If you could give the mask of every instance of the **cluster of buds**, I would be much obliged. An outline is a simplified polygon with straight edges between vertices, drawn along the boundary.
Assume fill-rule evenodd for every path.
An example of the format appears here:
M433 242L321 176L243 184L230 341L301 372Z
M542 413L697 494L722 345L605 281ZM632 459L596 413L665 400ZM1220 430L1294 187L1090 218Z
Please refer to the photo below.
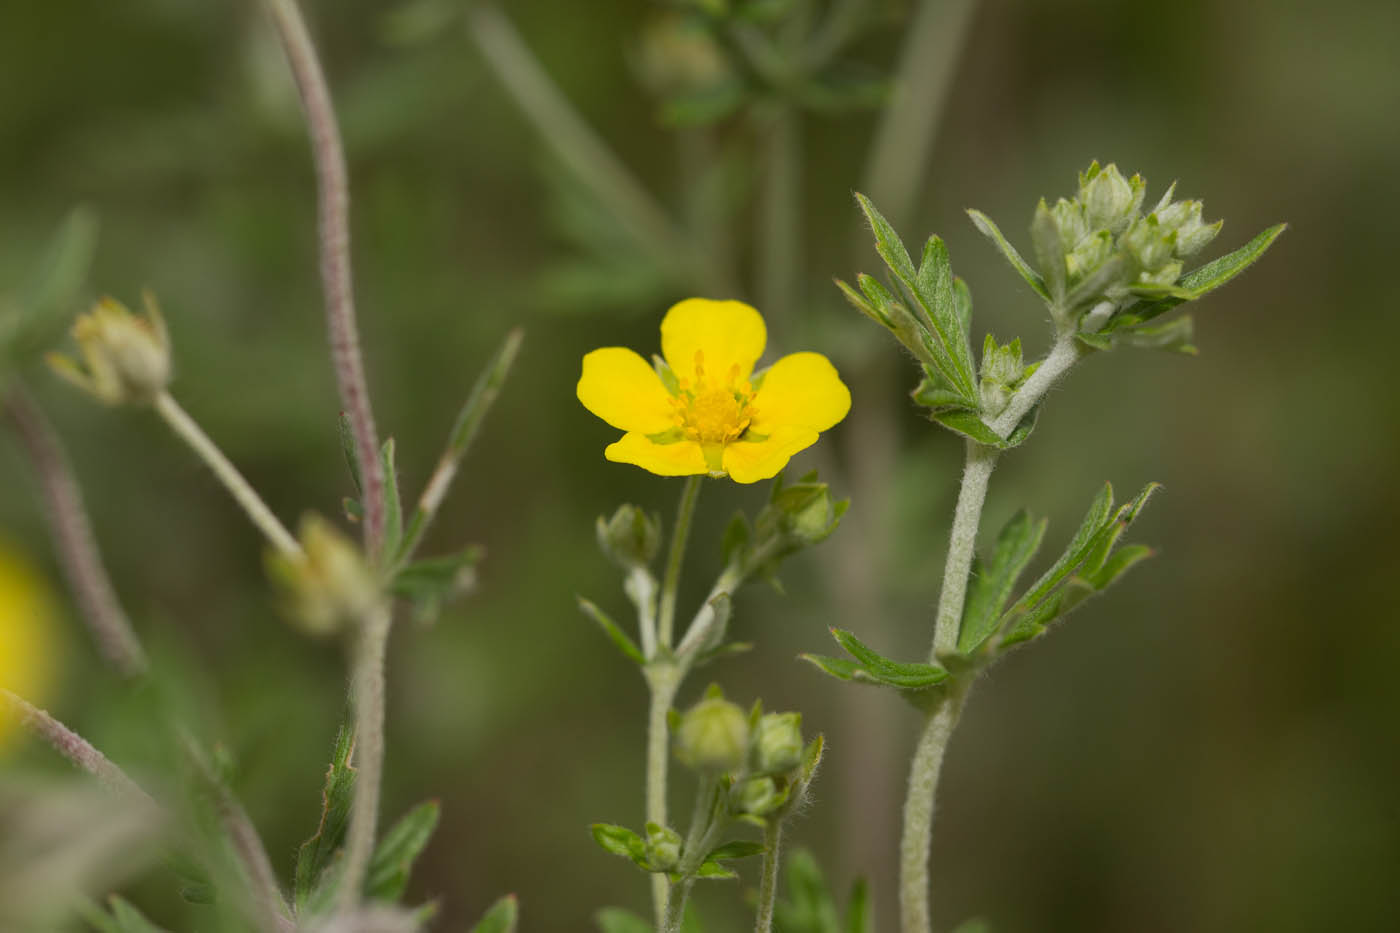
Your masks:
M268 572L281 592L287 617L311 634L324 636L335 634L363 622L384 597L377 580L357 545L328 521L316 515L307 515L299 526L300 552L272 552L267 559Z
M726 535L726 561L742 569L744 575L756 572L771 576L781 560L828 537L835 530L850 501L832 497L828 484L817 481L817 475L814 471L803 476L795 483L785 484L781 475L775 480L768 503L757 516L751 531L742 516L737 516Z
M1006 345L999 345L989 333L985 340L981 363L979 391L984 417L994 417L1003 411L1016 391L1035 368L1034 364L1028 367L1023 362L1021 342L1018 337Z
M145 316L139 316L114 299L104 298L96 304L90 313L80 316L72 328L72 335L78 346L81 362L60 354L50 354L47 361L56 373L107 405L150 403L167 388L171 378L171 354L167 327L152 295L145 293Z
M761 824L766 818L782 816L796 792L810 777L809 758L814 750L804 745L799 712L763 713L759 703L749 713L724 698L718 687L711 687L704 698L679 718L675 725L675 747L678 758L686 765L708 776L721 778L727 786L727 807L731 817Z
M1221 222L1206 223L1200 201L1173 201L1174 185L1148 214L1141 213L1147 184L1139 174L1126 179L1113 164L1101 168L1096 161L1079 178L1079 190L1073 199L1060 198L1052 207L1041 201L1032 227L1042 274L1047 282L1063 282L1064 294L1054 296L1065 304L1067 312L1081 311L1107 301L1117 304L1135 298L1135 290L1172 287L1182 274L1182 260L1202 249L1219 233Z

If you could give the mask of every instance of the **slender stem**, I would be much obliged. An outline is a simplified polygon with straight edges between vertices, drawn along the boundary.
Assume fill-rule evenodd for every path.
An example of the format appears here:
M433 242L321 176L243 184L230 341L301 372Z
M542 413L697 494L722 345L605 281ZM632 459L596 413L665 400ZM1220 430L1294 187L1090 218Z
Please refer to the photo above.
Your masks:
M900 902L901 912L901 930L905 933L928 933L931 929L929 864L936 789L947 745L960 715L964 699L962 694L949 692L928 715L913 758L904 808L904 825L901 846Z
M1057 380L1061 377L1082 357L1084 350L1072 334L1065 334L1058 337L1050 352L1033 373L1013 396L1004 410L989 425L995 433L1004 438L1009 436L1022 419L1045 395Z
M976 538L990 477L1000 451L969 440L963 477L955 511L936 620L934 641L930 657L931 663L938 663L938 656L956 649L968 581L975 549Z
M680 575L697 500L704 476L696 475L687 478L679 505L662 586L659 615L658 638L660 647L669 650L671 646Z
M372 611L364 618L355 652L353 679L356 720L355 760L356 772L354 794L346 843L345 869L338 896L340 910L345 911L358 904L375 843L383 771L385 703L385 658L392 617L387 604Z
M18 717L22 726L28 729L77 767L98 779L102 784L112 790L138 800L154 809L159 809L154 800L117 766L87 741L46 712L6 689L0 687L0 704L8 705Z
M758 897L758 902L755 926L755 933L770 933L772 928L780 863L780 845L783 820L771 819L765 828L764 835L765 848Z
M614 214L642 248L650 250L668 266L686 273L697 286L715 287L715 282L727 279L681 230L588 124L583 120L541 66L509 20L492 3L472 4L466 15L468 33L500 83L558 160Z
M659 927L660 933L679 933L684 920L684 914L690 890L693 885L693 878L687 878L668 886L668 895L663 919Z
M168 392L163 391L154 399L154 407L179 438L187 443L219 479L255 525L279 551L286 555L299 556L302 552L301 547L275 516L242 475L198 425Z
M690 825L682 850L682 857L678 870L683 879L669 887L665 914L660 928L663 933L678 933L683 922L686 904L694 881L694 873L702 863L712 844L720 822L713 819L715 808L715 794L719 785L715 775L703 774L699 781Z
M139 641L119 601L102 559L83 501L82 494L57 433L16 377L3 403L35 471L44 494L50 532L63 569L103 658L125 677L137 677L147 671L147 659Z
M922 0L909 25L896 74L891 104L884 109L864 174L864 190L897 228L912 215L925 166L951 84L959 54L976 4L974 0Z
M645 795L646 821L664 827L668 825L668 807L667 794L669 751L669 733L668 716L680 683L681 672L668 662L651 664L646 670L650 696L648 723ZM664 922L669 883L663 873L655 873L651 876L654 912L658 926Z
M320 270L325 296L330 351L339 393L354 436L356 456L364 484L365 531L366 552L373 558L380 551L385 519L385 476L359 342L354 305L350 250L348 172L341 138L325 75L296 0L265 0L292 69L306 116L318 184L318 211Z

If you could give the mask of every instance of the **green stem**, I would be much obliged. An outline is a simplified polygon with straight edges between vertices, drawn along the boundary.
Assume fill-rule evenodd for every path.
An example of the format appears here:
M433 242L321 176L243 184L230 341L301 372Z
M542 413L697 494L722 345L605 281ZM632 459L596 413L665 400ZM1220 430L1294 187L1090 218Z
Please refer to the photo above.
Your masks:
M999 436L1006 438L1048 391L1086 352L1071 332L1059 336L1051 350L1032 374L1013 396L1006 407L989 425Z
M703 774L699 781L690 825L682 850L682 856L678 871L683 880L669 886L666 909L661 926L662 933L678 933L684 920L685 909L696 872L702 863L713 842L722 821L715 820L715 795L719 784L715 775Z
M667 792L669 753L669 734L668 715L680 682L680 672L672 665L663 662L650 665L646 670L650 696L650 704L648 720L646 777L645 792L646 821L664 827L668 825L668 811ZM654 912L658 926L664 921L669 886L666 876L660 872L651 875Z
M353 682L356 717L356 726L354 758L356 770L354 794L346 840L345 867L338 895L338 907L345 912L359 903L376 837L384 758L385 684L385 658L392 617L388 606L382 606L369 613L364 620L355 651Z
M669 651L672 645L673 629L681 570L695 508L703 479L701 475L687 477L678 509L662 587L658 625L659 648Z
M770 933L772 927L780 863L780 849L782 821L776 818L770 819L764 833L765 850L758 896L758 903L755 927L755 933Z
M938 663L939 656L956 649L970 571L975 549L976 538L990 478L999 454L998 449L969 440L963 477L954 516L936 621L934 641L930 656L930 663Z
M288 556L302 556L302 549L295 539L280 522L242 475L198 425L168 392L162 391L154 400L154 407L178 437L189 445L221 482L254 524L280 552Z
M936 789L948 742L959 718L964 700L963 693L950 691L927 716L912 762L905 805L901 855L900 890L901 926L903 933L928 933L931 929L929 868Z
M49 714L8 690L0 686L0 707L9 706L22 725L47 743L75 766L93 776L105 786L155 811L159 809L155 801L115 764L88 742Z

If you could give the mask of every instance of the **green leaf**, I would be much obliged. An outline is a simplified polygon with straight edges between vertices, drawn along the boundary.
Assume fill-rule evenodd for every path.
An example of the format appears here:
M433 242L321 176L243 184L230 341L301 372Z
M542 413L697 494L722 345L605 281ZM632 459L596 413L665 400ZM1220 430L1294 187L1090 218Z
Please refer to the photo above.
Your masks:
M518 904L515 894L508 894L496 901L487 911L479 922L472 928L471 933L515 933L518 919Z
M6 348L14 358L21 359L49 348L57 339L73 316L89 272L97 241L98 223L96 213L84 206L72 209L52 238L20 295L19 313L3 338L10 344Z
M386 555L396 555L402 539L402 512L395 461L395 440L391 437L385 440L381 446L380 457L385 481L384 502L385 508L382 553Z
M1045 282L1037 272L1029 266L1017 251L1003 235L995 223L980 211L969 209L968 214L979 231L994 243L1015 270L1039 296L1048 302L1053 300Z
M1003 609L1019 576L1038 550L1047 526L1046 520L1033 521L1025 510L1020 510L1012 517L999 533L992 558L984 567L975 561L972 581L968 591L957 646L961 654L970 654L995 632Z
M767 850L764 845L751 841L731 841L715 848L706 855L705 860L717 862L752 857L761 854Z
M814 857L806 849L795 849L787 860L785 873L786 879L787 897L775 906L775 929L781 933L840 933L840 920L826 881Z
M644 840L632 830L616 824L596 823L591 826L592 836L599 846L609 853L627 858L639 865L644 864L646 847Z
M1113 493L1111 484L1106 483L1095 498L1065 552L1032 586L1017 602L1010 612L1032 607L1047 596L1057 584L1075 570L1087 555L1095 537L1109 519L1113 506Z
M952 388L938 371L926 364L922 367L925 377L910 394L916 403L935 412L940 412L952 409L967 410L967 404L963 396Z
M357 496L363 495L363 480L356 451L354 435L347 413L341 411L337 420L337 432L342 454L348 467Z
M954 289L954 309L961 329L964 334L970 334L971 328L972 306L972 298L969 287L963 279L955 276L953 281Z
M737 873L715 861L704 861L695 872L695 878L722 880L733 879L738 877Z
M455 595L470 587L472 571L485 554L480 546L471 546L458 552L416 561L401 568L394 576L390 588L395 595L415 601L430 599L443 600Z
M592 602L580 596L577 600L580 610L599 625L605 634L625 657L640 665L645 665L646 659L638 646L607 614Z
M862 643L849 631L833 628L832 633L837 642L860 664L852 673L852 679L889 686L904 690L920 690L937 685L947 678L948 672L942 668L932 664L896 662L881 655Z
M1145 545L1130 545L1116 551L1093 573L1085 576L1085 581L1096 591L1103 591L1119 577L1142 561L1154 555L1153 549Z
M354 745L353 733L343 725L338 732L330 765L327 772L322 797L322 812L316 833L301 846L298 852L294 883L294 898L298 914L302 914L333 863L337 850L343 845L353 793L355 771L349 764Z
M136 908L120 896L112 895L107 898L111 913L110 918L104 917L105 923L101 924L102 933L167 933L164 929L153 924Z
M1011 449L1020 445L1029 437L1037 421L1040 407L1039 402L1021 421L1008 438L1003 439L991 429L977 412L964 409L937 411L933 411L929 414L930 419L957 433L978 443L1001 450Z
M595 915L595 921L601 933L655 933L651 922L627 910L616 907L606 907L599 910Z
M1065 298L1067 283L1067 271L1065 254L1058 224L1043 198L1038 204L1031 225L1031 235L1033 248L1044 282L1053 302L1061 305Z
M859 667L857 663L849 659L832 657L808 653L802 653L799 658L809 662L828 675L847 681L854 679L855 674Z
M406 887L413 864L429 841L439 822L440 808L438 801L428 801L413 809L396 823L383 837L373 855L366 878L364 892L366 897L387 901L397 901Z
M1149 324L1123 328L1113 332L1112 339L1117 344L1146 349L1156 349L1193 355L1198 354L1198 348L1194 344L1194 323L1191 315L1187 314L1173 319L1164 324L1156 325Z
M953 388L961 394L971 408L977 399L975 375L966 335L960 326L946 247L938 236L930 237L925 246L920 267L916 269L901 240L888 222L865 196L858 193L856 197L874 232L877 250L896 277L908 290L922 312L922 324L930 329L924 336L924 343L937 367Z

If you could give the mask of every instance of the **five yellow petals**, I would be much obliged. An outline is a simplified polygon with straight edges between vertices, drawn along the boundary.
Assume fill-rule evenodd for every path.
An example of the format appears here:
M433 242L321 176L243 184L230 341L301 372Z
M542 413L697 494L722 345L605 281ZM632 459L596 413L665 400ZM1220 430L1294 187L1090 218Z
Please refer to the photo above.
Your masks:
M850 409L850 394L830 362L821 354L806 352L787 355L757 375L753 369L766 346L766 328L760 314L746 303L697 299L682 300L668 311L661 325L662 354L675 380L672 389L638 353L623 347L606 347L586 354L576 395L588 410L626 434L604 451L608 460L636 465L658 475L727 475L738 483L751 483L775 477L793 455L816 442L819 433L841 421Z

